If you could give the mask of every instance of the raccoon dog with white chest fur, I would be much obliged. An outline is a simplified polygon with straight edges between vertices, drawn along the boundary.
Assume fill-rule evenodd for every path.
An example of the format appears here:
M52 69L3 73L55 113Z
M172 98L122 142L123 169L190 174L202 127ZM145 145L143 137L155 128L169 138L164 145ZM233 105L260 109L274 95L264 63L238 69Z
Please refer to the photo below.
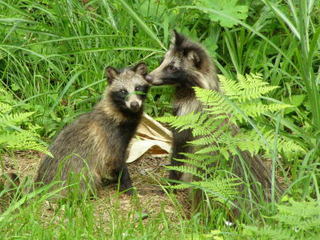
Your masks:
M120 181L120 191L126 191L127 195L132 193L132 184L126 162L128 144L134 135L143 113L143 105L149 86L145 79L147 72L147 66L143 63L136 64L136 66L119 70L112 67L106 67L106 73L109 85L105 92L101 101L95 106L93 111L83 115L62 130L49 149L54 157L46 156L41 163L35 180L37 184L44 184L46 185L55 180L61 181L61 186L66 186L73 174L81 175L80 186L81 191L89 190L93 193L102 186L105 180L112 181Z
M219 91L219 82L216 70L214 65L211 61L209 55L201 45L190 40L181 34L174 31L172 41L168 51L167 51L161 64L148 75L147 79L151 85L175 85L175 92L173 102L173 115L180 116L193 112L201 112L203 108L201 102L196 99L195 92L192 86ZM194 139L190 130L177 131L173 128L173 143L171 161L171 165L175 166L184 164L174 159L185 159L186 157L181 153L188 153L193 152L192 146L186 143ZM265 187L271 187L270 171L267 170L260 158L256 157L252 157L247 152L243 152L242 154L249 167L255 175L255 178ZM185 179L184 175L177 171L171 170L169 173L169 178L175 180L185 180L190 181L190 179ZM245 174L240 171L239 175ZM236 170L239 171L240 167Z

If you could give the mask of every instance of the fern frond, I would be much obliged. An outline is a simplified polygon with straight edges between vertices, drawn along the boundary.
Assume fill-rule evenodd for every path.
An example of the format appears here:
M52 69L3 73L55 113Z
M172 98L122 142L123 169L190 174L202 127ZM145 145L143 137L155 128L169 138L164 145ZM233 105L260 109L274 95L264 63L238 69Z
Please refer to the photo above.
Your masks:
M212 146L203 147L196 151L195 153L200 155L201 154L213 153L220 150L220 147L217 145L210 145Z
M203 167L201 163L201 162L196 159L191 159L192 158L188 159L178 159L179 162L183 162L188 164L189 166L194 168L197 169L198 169Z
M192 185L191 183L186 183L182 182L174 185L167 186L167 188L174 189L178 190L187 189L193 186Z
M193 166L197 167L203 172L208 172L209 169L206 167L216 163L218 160L220 156L215 154L212 153L214 152L210 152L210 154L206 154L190 153L182 153L188 158L186 159L176 159L181 162L184 161L184 162ZM204 176L205 179L208 176ZM190 161L192 162L189 162Z
M198 138L190 142L195 146L205 146L209 145L213 143L216 143L218 140L220 136L221 138L221 131L217 131L207 136L204 136L200 138Z
M239 102L243 102L252 100L257 99L269 92L279 87L275 86L268 86L267 82L263 81L261 74L248 74L244 76L239 74L237 76L238 82L232 81L234 80L227 79L223 76L219 75L219 77L221 84L221 88L225 95L230 97L230 99L235 99L239 101Z
M32 131L29 131L23 130L19 132L5 133L0 135L0 146L2 146L8 149L15 150L34 150L43 152L47 153L48 152L46 147L42 144L37 142L37 137L38 139L39 135Z
M0 100L0 151L4 148L12 150L27 150L31 149L47 153L50 155L47 150L45 145L37 140L40 137L37 133L38 126L34 126L28 122L28 118L35 112L18 112L13 106L15 102L12 95L8 92L0 85L0 91L1 95Z
M287 137L280 135L278 136L277 137L277 147L279 151L285 153L285 154L290 156L293 155L305 154L306 152L306 150L295 141ZM276 137L275 133L271 130L267 131L263 130L263 134L268 143L272 146L274 144L274 140ZM269 149L266 149L267 153L268 155L269 153Z
M191 113L191 114L180 116L169 116L159 117L155 120L161 121L159 122L169 123L170 126L177 129L182 130L188 129L195 125L196 124L200 117L201 113Z
M30 116L34 114L34 112L25 112L21 113L21 112L19 113L8 114L1 116L0 120L1 124L4 124L8 126L17 124L22 122L29 118Z
M227 78L222 75L219 75L219 79L221 84L221 89L224 94L228 96L235 96L242 90L242 86L240 85L235 81Z
M277 207L279 211L273 218L282 223L288 225L292 226L296 226L304 230L308 230L314 227L314 224L317 223L316 227L317 226L320 226L320 206L319 202L314 201L308 202L304 201L302 202L298 202L291 200L289 205L277 205ZM311 225L310 225L306 223L311 223ZM318 230L320 231L320 227Z
M318 239L320 232L320 205L318 201L302 202L298 202L291 200L290 205L286 204L281 204L277 205L278 212L275 216L269 217L269 220L273 220L274 223L263 227L246 226L243 234L246 236L254 237L254 239Z
M237 135L233 136L233 142L236 147L243 151L247 151L253 155L258 154L259 150L263 148L264 144L264 143L256 133L255 131L252 131L248 132L239 132Z
M0 102L0 114L3 114L11 111L12 110L12 106L6 103L2 102Z
M191 182L196 186L204 190L213 196L219 197L220 196L228 196L228 198L230 198L238 194L238 192L236 188L240 183L238 179L228 179L222 178L224 179L218 178L213 178L215 179L211 179L211 181L205 181Z
M220 133L225 126L224 125L225 119L219 119L215 118L210 115L205 114L206 118L206 120L200 123L194 124L192 127L192 132L195 137L200 136L213 134L218 131L220 131ZM218 135L218 133L214 134L217 135Z
M225 101L225 97L222 96L221 93L211 90L200 88L195 87L194 89L197 97L203 104L205 106L205 110L209 111L213 116L225 116L232 115L232 114L234 110L232 106Z
M166 166L167 169L176 171L184 173L188 173L194 176L196 176L202 179L203 177L202 173L195 167L186 165L181 165L183 166Z
M257 102L254 104L250 103L246 103L241 105L241 110L245 112L249 117L257 117L263 114L270 113L278 112L279 111L287 108L291 106L292 105L284 104L265 104L261 102Z
M223 164L230 165L228 161L238 154L239 150L255 155L262 152L268 155L274 145L275 134L272 131L269 133L262 127L257 126L250 121L250 125L253 126L255 131L246 129L238 129L239 123L244 123L244 120L252 119L280 111L291 106L277 101L267 102L268 98L262 97L277 88L276 86L270 86L267 82L263 81L262 76L258 74L249 74L244 76L238 75L238 81L228 79L223 76L219 76L221 87L223 93L212 90L204 89L195 87L194 90L197 98L201 103L203 107L202 111L197 113L192 113L182 116L158 118L160 121L168 123L170 126L180 130L191 129L194 139L187 143L192 145L194 150L194 154L185 154L186 159L180 160L186 165L175 167L169 167L169 169L191 174L200 179L200 182L192 182L193 187L207 189L213 188L209 191L213 191L221 192L222 190L215 186L213 176L217 176L217 171L214 172L216 166ZM277 146L280 151L289 154L289 152L297 151L302 152L303 148L290 139L283 136L277 136ZM191 187L188 184L178 185L178 188ZM258 127L259 129L259 134L256 133ZM227 191L226 195L232 194Z
M175 189L186 189L191 187L194 189L200 189L208 194L208 196L224 204L231 200L233 200L236 196L238 194L237 187L240 183L239 183L238 179L228 179L214 178L209 179L211 180L201 181L194 181L190 183L178 183L180 184L170 186L170 188Z
M250 237L250 239L262 239L271 240L275 239L280 240L287 240L294 239L289 230L278 228L274 228L270 226L266 226L261 228L254 226L245 226L245 228L243 234L245 236L246 236Z
M194 88L197 98L205 105L219 106L222 104L224 104L224 100L223 97L221 97L220 93L217 92L213 90L210 90L196 87Z

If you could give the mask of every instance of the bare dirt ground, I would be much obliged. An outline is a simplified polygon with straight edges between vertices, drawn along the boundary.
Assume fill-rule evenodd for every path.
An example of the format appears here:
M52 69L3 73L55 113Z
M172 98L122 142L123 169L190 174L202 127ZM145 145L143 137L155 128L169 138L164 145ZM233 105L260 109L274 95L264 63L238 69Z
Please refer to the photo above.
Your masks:
M145 213L150 217L159 214L162 210L171 218L176 219L180 213L177 212L177 208L173 201L176 199L182 203L185 211L183 215L188 215L188 209L190 208L186 191L181 191L174 195L166 194L160 183L164 183L162 178L167 176L167 172L163 167L163 165L168 163L168 157L155 157L147 154L128 165L133 184L138 193L137 197L133 197L118 193L115 185L108 186L99 192L99 198L92 200L97 213L107 219L110 214L110 209L117 208L117 211L128 212L135 210ZM5 169L3 173L12 171L18 174L21 180L28 178L26 177L33 179L36 173L39 164L43 156L39 153L31 151L25 151L21 152L17 152L11 156L6 155L4 158L4 165L1 169ZM42 216L45 218L50 217L54 211L53 204L49 203L44 206ZM0 208L1 211L6 210Z

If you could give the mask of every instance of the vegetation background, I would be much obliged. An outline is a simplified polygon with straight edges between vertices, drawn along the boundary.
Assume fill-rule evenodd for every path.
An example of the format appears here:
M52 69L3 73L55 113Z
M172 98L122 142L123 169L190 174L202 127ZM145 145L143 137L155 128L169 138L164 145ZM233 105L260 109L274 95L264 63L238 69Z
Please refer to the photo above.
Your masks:
M88 111L96 103L105 87L104 69L107 65L122 67L145 61L151 70L155 68L169 45L171 30L175 29L200 42L207 48L221 74L228 79L236 79L239 74L259 73L264 80L277 88L262 97L262 101L284 102L290 106L283 110L269 113L240 122L242 127L249 130L253 125L265 132L271 132L273 141L269 142L271 166L274 175L279 175L286 187L283 196L268 203L261 200L252 203L251 209L258 208L258 212L243 210L240 217L230 227L227 216L226 205L212 205L204 211L188 219L181 216L179 222L173 221L162 212L158 218L152 219L146 223L116 213L117 209L112 209L112 223L108 229L102 227L102 220L96 219L93 213L94 203L85 201L76 206L65 204L63 214L42 223L41 218L41 206L49 193L24 206L24 202L45 190L14 199L0 217L0 235L2 239L45 239L49 238L66 239L72 238L87 239L254 239L317 239L320 235L319 187L320 103L320 0L183 0L171 1L145 0L138 1L112 0L64 0L56 1L0 0L0 122L0 156L19 150L31 149L45 151L47 142L65 125L81 114ZM146 112L154 117L166 115L171 111L170 99L172 91L171 87L154 87L148 96ZM0 192L0 198L6 194L5 189ZM276 141L283 138L285 142Z

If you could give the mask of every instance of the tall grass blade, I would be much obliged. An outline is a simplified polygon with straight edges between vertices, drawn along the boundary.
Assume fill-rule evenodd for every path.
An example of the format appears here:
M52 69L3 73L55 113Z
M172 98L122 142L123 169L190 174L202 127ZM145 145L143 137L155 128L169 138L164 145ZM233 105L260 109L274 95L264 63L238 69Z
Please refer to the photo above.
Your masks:
M56 100L53 106L51 107L50 112L52 112L60 102L63 97L69 89L73 83L79 76L81 74L86 70L82 70L77 72L70 78L70 79L67 83L66 85Z
M161 41L157 36L148 26L137 14L124 0L119 0L119 1L123 6L124 8L128 13L141 27L149 36L157 42L162 49L166 50L166 48Z
M267 0L264 0L265 4L269 6L280 18L284 21L291 30L294 35L300 40L301 38L300 34L297 29L292 23L286 15L278 8L277 8L275 4ZM295 17L295 12L292 8L293 14Z

